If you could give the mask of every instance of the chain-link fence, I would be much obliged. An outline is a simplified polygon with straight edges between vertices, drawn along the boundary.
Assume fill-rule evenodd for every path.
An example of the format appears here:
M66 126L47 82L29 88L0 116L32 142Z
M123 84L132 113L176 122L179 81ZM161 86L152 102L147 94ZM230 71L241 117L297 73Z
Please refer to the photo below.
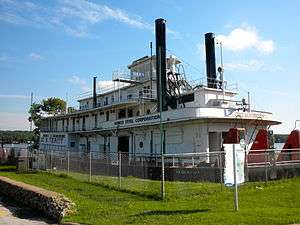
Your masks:
M46 151L35 151L34 162L34 166L36 169L45 170L56 173L65 173L74 178L115 189L138 193L142 195L159 196L160 188L159 180L161 179L161 157L157 155L135 154L121 153L123 152L115 153L109 152L105 153L93 152L56 151L48 150Z
M251 181L266 181L278 179L282 179L300 176L300 149L270 149L266 150L256 150L251 152L245 156L246 164L245 162L246 168L246 173L245 171L246 180Z
M179 192L183 195L190 195L195 188L202 187L201 184L206 183L216 190L216 183L220 184L218 190L222 190L224 186L224 171L226 166L226 155L224 151L203 153L164 154L163 159L161 155L147 154L132 154L120 152L68 151L40 150L34 150L29 152L18 160L19 164L19 168L26 166L23 170L32 169L46 170L54 173L67 174L73 178L109 188L134 193L140 195L158 198L162 196L162 190L165 190L167 196L169 192ZM271 149L269 150L261 150L251 151L245 155L244 161L245 181L266 181L285 178L295 177L300 175L300 149Z

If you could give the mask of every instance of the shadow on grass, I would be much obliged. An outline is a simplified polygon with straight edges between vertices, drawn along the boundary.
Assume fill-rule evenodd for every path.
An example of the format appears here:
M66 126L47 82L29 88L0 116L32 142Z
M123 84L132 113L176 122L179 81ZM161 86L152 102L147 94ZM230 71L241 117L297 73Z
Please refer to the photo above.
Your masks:
M141 197L146 198L150 200L161 200L161 196L158 194L149 193L141 192L136 190L132 190L123 188L121 188L107 184L102 183L98 181L83 181L75 178L66 174L59 174L48 172L44 172L60 178L66 178L75 180L79 182L83 182L83 183L99 187L114 191L135 195Z
M142 213L133 215L134 216L140 216L157 215L176 215L180 214L184 215L191 214L200 213L204 213L210 211L209 209L197 209L193 210L160 210L146 211Z
M85 183L100 187L115 191L121 192L134 195L141 197L150 199L151 200L161 200L161 197L157 194L153 194L141 192L135 190L131 190L117 187L108 185L109 184L105 184L98 182L90 182L86 181L83 183Z

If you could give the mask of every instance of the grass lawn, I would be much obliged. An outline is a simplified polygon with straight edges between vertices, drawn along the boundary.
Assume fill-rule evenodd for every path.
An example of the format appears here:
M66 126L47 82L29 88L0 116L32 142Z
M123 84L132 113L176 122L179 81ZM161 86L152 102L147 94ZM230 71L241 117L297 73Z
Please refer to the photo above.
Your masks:
M143 181L146 188L142 192L140 188L135 188L135 178L130 178L124 179L127 184L126 188L121 191L116 190L116 186L104 185L101 181L90 183L72 178L64 175L50 174L45 172L41 172L33 174L20 174L13 172L0 172L0 175L9 177L16 180L38 186L64 194L75 202L77 206L77 213L73 215L65 217L64 221L69 221L87 224L198 224L247 224L251 225L262 224L287 224L300 223L300 178L264 183L249 183L241 187L239 196L240 200L240 208L239 212L233 212L233 193L231 189L223 187L222 192L219 184L203 183L166 182L167 199L164 201L156 200L154 193L149 187L159 187L159 181ZM136 190L131 193L127 190Z

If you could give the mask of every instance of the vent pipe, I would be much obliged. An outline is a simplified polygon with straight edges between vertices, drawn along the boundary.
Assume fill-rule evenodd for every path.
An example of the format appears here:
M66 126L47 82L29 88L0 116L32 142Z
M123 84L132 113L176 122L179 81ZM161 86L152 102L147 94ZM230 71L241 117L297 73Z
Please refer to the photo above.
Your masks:
M205 41L206 59L206 64L207 82L207 86L210 88L217 88L217 83L216 76L217 78L216 71L215 52L215 37L214 33L206 33L205 36Z
M158 112L160 111L160 107L162 107L162 111L166 111L168 109L167 102L167 97L166 68L166 22L164 19L160 18L155 20L155 24L156 46L156 67L157 95L157 108Z
M97 100L96 85L96 78L98 77L93 77L93 108L96 108L97 106Z

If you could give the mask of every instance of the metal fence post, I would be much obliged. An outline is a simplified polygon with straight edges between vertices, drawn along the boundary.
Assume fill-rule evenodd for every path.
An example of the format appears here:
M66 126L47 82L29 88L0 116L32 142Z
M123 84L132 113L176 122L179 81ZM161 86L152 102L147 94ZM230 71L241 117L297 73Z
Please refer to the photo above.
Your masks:
M67 172L69 175L70 169L70 152L68 149L67 154Z
M89 182L93 181L92 180L92 153L90 149L89 154Z
M119 171L118 169L119 173L118 171L119 181L119 187L121 190L121 184L122 170L122 153L120 152L118 152L118 167Z
M161 158L161 162L162 166L161 164L162 168L161 167L162 171L161 169L162 174L161 179L162 179L161 182L161 198L164 199L165 199L165 176L164 161L164 153L162 153Z
M36 155L37 163L36 161L37 167L36 169L39 170L40 169L39 162L39 152L40 151L36 150Z
M268 180L268 176L267 167L267 162L268 152L265 152L265 182L269 181Z
M247 152L245 149L244 158L244 163L245 161L244 168L245 180L246 182L249 180L249 176L248 172L249 174L248 165L248 161Z
M53 150L51 150L50 153L50 172L52 172L53 166Z
M28 173L29 169L30 155L28 150L27 149L26 156L26 170Z
M236 157L236 151L234 143L233 145L233 165L234 163L233 167L234 171L233 169L234 175L234 201L235 211L238 211L238 191L237 176L237 172Z
M44 150L44 160L45 166L44 164L45 168L45 171L47 171L47 161L48 151L46 150Z
M222 184L223 180L223 176L222 161L221 155L222 156L221 154L223 153L219 153L218 156L219 166L220 178L221 192L223 188L222 189L223 185Z

